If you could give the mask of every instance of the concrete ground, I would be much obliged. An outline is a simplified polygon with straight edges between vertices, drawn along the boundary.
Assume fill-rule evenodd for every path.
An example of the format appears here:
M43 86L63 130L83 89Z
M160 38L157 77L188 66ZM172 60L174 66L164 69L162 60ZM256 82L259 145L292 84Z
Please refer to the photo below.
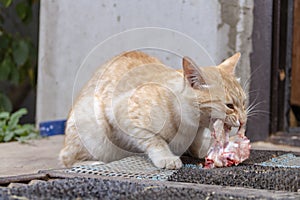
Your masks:
M0 177L18 175L22 174L35 173L41 170L62 168L58 161L58 156L59 152L63 145L63 135L58 135L38 140L34 140L27 144L21 144L17 142L3 143L0 144ZM253 149L278 150L295 151L300 152L300 147L294 147L282 145L275 145L270 143L262 142L251 143Z
M1 160L0 169L0 177L32 173L35 173L43 169L53 169L62 167L58 161L58 156L59 152L63 145L63 135L59 135L57 136L53 136L37 140L33 140L28 143L22 144L18 142L0 143L0 156Z

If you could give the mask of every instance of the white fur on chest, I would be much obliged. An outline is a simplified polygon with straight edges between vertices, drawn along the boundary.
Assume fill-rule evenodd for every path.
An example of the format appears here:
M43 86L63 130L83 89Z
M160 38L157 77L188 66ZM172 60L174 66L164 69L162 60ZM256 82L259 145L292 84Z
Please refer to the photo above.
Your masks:
M181 102L180 107L177 111L181 119L180 120L180 124L177 132L175 136L171 142L170 141L169 145L174 154L179 155L181 155L187 151L191 144L194 140L197 134L199 126L199 113L197 113L193 104L190 100L185 99L184 95L183 97L182 95L180 102Z

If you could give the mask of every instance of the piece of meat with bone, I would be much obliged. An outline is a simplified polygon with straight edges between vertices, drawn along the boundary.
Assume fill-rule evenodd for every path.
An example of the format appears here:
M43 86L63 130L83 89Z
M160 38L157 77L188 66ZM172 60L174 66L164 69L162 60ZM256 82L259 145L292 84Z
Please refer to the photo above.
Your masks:
M245 160L249 158L251 145L250 144L250 140L244 135L244 131L240 128L237 134L229 138L229 135L231 128L226 125L222 120L218 119L212 124L212 137L214 141L205 159L205 168L224 167L235 165L237 165Z

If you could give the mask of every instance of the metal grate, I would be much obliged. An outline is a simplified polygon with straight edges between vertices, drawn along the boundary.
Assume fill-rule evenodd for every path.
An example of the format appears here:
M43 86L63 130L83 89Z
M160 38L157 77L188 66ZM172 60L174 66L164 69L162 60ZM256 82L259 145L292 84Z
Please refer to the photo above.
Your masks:
M159 180L163 181L168 179L169 176L173 174L176 170L164 170L156 168L151 162L151 161L143 157L137 156L128 157L123 159L106 164L92 165L85 165L76 167L66 170L66 172L71 173L78 173L98 175L105 176L120 177L127 178L146 179L155 180Z
M289 154L285 154L278 157L273 158L267 161L259 163L258 165L264 166L268 166L272 167L274 166L278 167L293 168L300 168L300 157L295 156L294 154L288 153Z
M65 171L68 173L74 173L98 175L110 177L133 178L138 179L159 180L161 181L174 180L174 174L180 174L184 171L183 175L186 177L187 174L191 174L190 181L185 180L182 182L198 182L192 174L200 174L205 177L203 174L209 174L220 171L221 172L214 175L218 177L224 173L230 172L231 173L238 173L233 171L248 171L257 170L257 168L263 167L263 171L267 169L269 171L271 168L270 174L279 173L283 176L280 178L284 179L284 176L290 173L293 173L293 168L296 169L300 168L300 157L290 153L275 151L263 151L251 150L251 155L249 159L237 167L221 168L222 169L203 170L202 166L203 160L196 159L184 156L181 158L184 164L182 169L178 170L167 170L156 168L148 158L137 156L128 157L121 160L112 162L107 164L91 165L85 165L74 167ZM231 180L231 182L238 182L238 180ZM283 167L287 169L281 169L283 170L277 169ZM211 184L205 181L201 183ZM182 178L177 178L179 182Z

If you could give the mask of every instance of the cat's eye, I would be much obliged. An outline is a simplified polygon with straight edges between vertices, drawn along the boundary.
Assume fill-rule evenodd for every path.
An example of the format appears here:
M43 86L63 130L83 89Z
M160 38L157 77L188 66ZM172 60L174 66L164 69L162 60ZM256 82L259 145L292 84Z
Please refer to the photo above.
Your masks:
M234 105L232 104L226 104L226 106L230 109L234 109Z

